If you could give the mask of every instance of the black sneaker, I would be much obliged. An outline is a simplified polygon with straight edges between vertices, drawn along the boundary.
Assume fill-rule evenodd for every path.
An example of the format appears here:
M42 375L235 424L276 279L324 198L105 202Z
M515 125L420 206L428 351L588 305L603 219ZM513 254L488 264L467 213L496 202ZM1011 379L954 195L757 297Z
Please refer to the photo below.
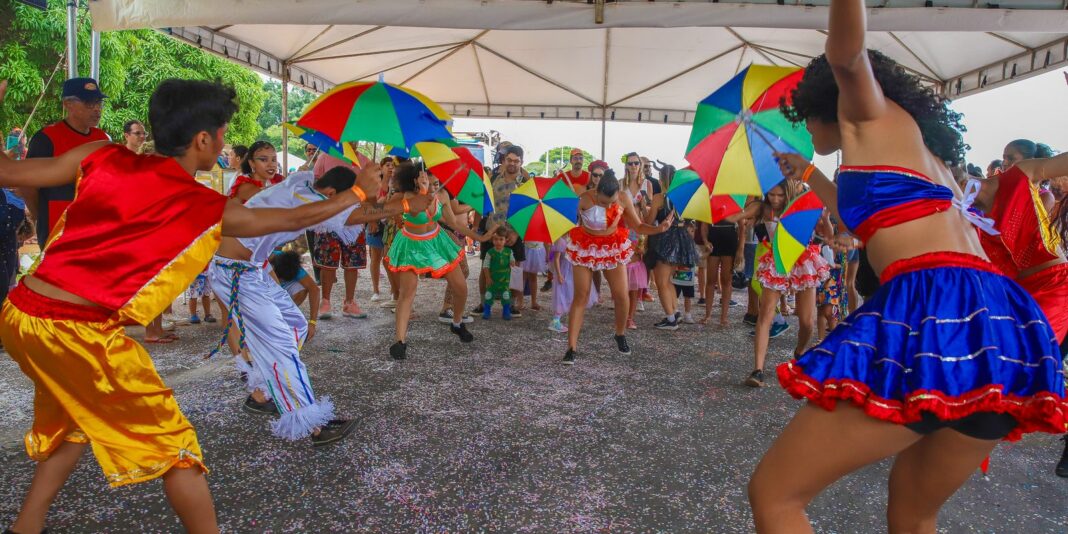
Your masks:
M754 314L745 314L743 321L744 324L752 326L755 326L757 322L757 316Z
M400 341L396 341L390 348L390 353L391 357L395 360L402 360L406 359L406 354L407 344Z
M335 419L328 422L327 424L320 428L320 433L311 436L313 446L317 447L331 444L341 440L351 433L356 423L356 420L351 420Z
M1068 437L1064 437L1066 438L1062 438L1065 442L1065 449L1060 460L1055 469L1055 474L1060 477L1068 478Z
M614 338L619 352L624 355L631 355L631 350L624 335L615 335Z
M706 304L706 300L704 297L700 297L702 298L699 298L697 304L700 305L704 305Z
M674 315L675 322L678 323L683 317L683 313L680 311L676 311Z
M484 313L483 312L484 308L484 304L478 304L478 305L473 308L472 307L471 313L478 314Z
M654 328L661 330L674 331L678 329L679 327L677 319L675 320L671 320L664 318L659 322L654 325Z
M262 403L258 402L250 395L246 399L241 409L247 413L258 415L278 415L278 409L274 402L270 400Z
M553 282L550 280L546 280L546 282L544 283L540 289L541 292L547 292L551 290Z
M466 343L472 342L474 338L472 334L467 330L465 325L462 323L458 326L451 324L450 327L451 332L455 334L459 337L461 342Z
M574 365L576 360L576 355L575 351L569 348L565 354L565 355L561 361L562 365Z
M753 371L745 381L745 385L752 387L757 388L763 387L765 383L765 378L763 370L758 369Z
M523 317L522 311L512 308L510 313L512 318L519 318Z

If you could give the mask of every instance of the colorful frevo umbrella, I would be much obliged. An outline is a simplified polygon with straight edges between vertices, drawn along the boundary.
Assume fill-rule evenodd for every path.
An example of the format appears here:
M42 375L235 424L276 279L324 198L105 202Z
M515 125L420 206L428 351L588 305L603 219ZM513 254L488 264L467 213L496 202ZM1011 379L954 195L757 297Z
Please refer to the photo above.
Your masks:
M713 195L714 180L705 180L690 168L684 168L676 172L666 194L678 212L680 217L684 219L690 219L712 224L741 211L745 205L746 195Z
M791 272L794 266L806 249L823 212L824 206L812 190L803 193L786 207L781 216L775 232L772 237L772 250L776 268L779 273L785 275Z
M452 119L441 107L425 96L409 89L381 82L351 82L334 87L311 103L303 115L296 122L297 126L318 131L336 141L365 141L408 148L419 142L450 138L449 126Z
M289 131L299 138L318 148L321 152L336 158L342 159L359 167L363 167L363 159L351 143L340 143L321 133L315 130L301 127L292 122L283 124Z
M571 188L562 179L534 177L522 184L513 191L510 197L507 218L510 225L517 231L524 241L547 243L553 243L577 225L579 200Z
M440 180L442 185L454 198L478 211L483 216L493 211L494 200L489 178L485 174L483 164L467 148L435 142L422 142L414 145L412 151L422 157L428 171Z
M386 151L388 155L404 158L418 158L422 156L418 148L419 145L428 142L423 142L421 143L417 143L414 147L387 146ZM442 144L450 148L461 146L454 138L448 138L429 142L433 144Z
M811 137L803 126L789 122L779 109L780 102L784 97L788 101L803 73L800 68L751 65L699 103L687 150L686 159L702 178L714 181L714 195L731 194L762 195L784 179L772 152L799 153L810 160L813 153Z

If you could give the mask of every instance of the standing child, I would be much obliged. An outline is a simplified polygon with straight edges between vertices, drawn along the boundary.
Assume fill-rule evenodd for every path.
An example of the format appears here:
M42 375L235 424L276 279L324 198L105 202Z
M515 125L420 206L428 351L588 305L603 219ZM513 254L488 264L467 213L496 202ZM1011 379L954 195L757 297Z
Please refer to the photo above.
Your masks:
M188 288L186 294L188 300L189 318L189 324L199 324L202 322L197 313L198 307L198 298L202 301L205 315L203 322L210 323L214 323L218 320L211 315L211 293L208 282L207 269L198 276Z
M507 321L512 319L510 282L512 268L516 265L510 248L505 248L507 237L507 230L503 227L496 230L492 238L493 248L489 250L483 267L484 274L490 282L484 295L483 312L483 319L488 320L491 314L493 300L500 300L502 304L502 318Z
M566 333L569 329L562 324L561 319L570 309L574 296L573 265L565 253L569 240L566 235L555 241L550 250L550 265L554 283L552 284L553 298L553 319L548 330L560 333ZM591 288L587 302L587 309L591 308L598 302L599 296L596 288Z
M843 284L843 265L845 261L844 254L835 252L829 245L822 245L821 254L831 267L830 276L819 288L817 294L818 313L817 320L817 341L825 338L827 333L835 329L839 322L841 306L841 299Z
M684 299L683 314L681 320L687 324L696 324L692 314L692 302L695 295L695 288L700 282L700 278L697 277L697 267L693 265L677 265L672 276L672 281L677 297ZM688 220L685 224L686 229L691 239L695 237L696 225Z
M627 270L629 294L629 304L627 324L627 329L638 329L637 325L634 319L639 308L641 292L648 289L649 281L648 271L644 261L645 238L631 231L631 242L635 252L627 266Z

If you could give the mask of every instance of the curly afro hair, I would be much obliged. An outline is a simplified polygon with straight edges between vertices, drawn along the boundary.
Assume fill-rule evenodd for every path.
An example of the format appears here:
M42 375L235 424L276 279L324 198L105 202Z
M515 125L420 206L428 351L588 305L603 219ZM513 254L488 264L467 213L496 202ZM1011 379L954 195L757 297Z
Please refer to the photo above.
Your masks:
M949 100L935 93L931 88L921 85L919 78L909 73L895 61L875 50L867 50L875 78L881 87L885 96L900 106L911 115L918 125L926 145L931 152L951 165L959 165L963 160L965 151L969 148L963 141L962 132L967 131L961 123L962 115L948 108ZM789 99L783 98L779 106L791 122L799 123L811 118L830 123L838 121L837 113L838 87L831 68L825 56L821 55L812 60L807 67L799 84L792 92Z

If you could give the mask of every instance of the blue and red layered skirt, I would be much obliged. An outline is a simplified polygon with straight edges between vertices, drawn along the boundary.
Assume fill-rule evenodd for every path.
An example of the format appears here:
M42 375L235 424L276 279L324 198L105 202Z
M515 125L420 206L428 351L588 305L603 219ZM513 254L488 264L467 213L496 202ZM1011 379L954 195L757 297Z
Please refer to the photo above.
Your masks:
M839 400L851 402L870 416L898 424L919 422L924 411L949 422L979 412L1007 413L1017 419L1018 425L1005 439L1013 442L1028 432L1064 433L1068 427L1068 402L1065 398L1065 377L1055 335L1041 309L1023 288L997 271L991 263L971 255L944 252L923 255L893 263L883 272L881 288L822 342L798 358L777 367L779 381L791 395L832 411Z

